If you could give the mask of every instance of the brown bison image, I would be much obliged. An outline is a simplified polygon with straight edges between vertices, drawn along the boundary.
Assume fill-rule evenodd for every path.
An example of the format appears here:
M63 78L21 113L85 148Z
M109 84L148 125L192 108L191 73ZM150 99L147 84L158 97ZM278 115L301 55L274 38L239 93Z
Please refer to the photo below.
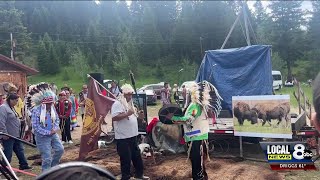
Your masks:
M252 125L253 124L256 124L258 121L258 115L256 111L250 109L249 105L247 103L241 102L237 102L234 107L233 112L234 112L234 116L238 119L239 125L241 125L241 127L246 119L250 121Z
M271 120L274 119L278 120L277 126L278 125L281 123L282 119L285 119L288 124L289 118L288 116L290 111L290 106L288 102L285 103L282 103L276 106L269 105L265 104L259 104L255 105L252 109L253 110L256 112L259 119L262 119L262 126L264 126L267 121L271 126Z

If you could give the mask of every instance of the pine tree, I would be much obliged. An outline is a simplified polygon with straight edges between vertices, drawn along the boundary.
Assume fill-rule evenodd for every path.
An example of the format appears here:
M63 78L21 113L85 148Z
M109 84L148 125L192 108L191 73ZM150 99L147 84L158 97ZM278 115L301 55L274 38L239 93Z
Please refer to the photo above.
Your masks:
M38 68L40 72L40 73L44 74L48 73L48 57L47 53L48 54L47 50L45 46L45 44L41 38L40 39L37 46L37 56Z
M273 39L273 44L275 48L279 53L280 57L286 62L286 66L288 71L288 79L292 79L292 67L297 59L302 56L301 47L301 42L303 38L303 34L301 28L304 22L303 15L301 8L301 2L293 1L273 1L269 6L272 11L273 27L271 34Z
M46 33L42 39L40 38L39 42L38 43L37 57L38 63L38 67L41 73L44 74L55 74L59 72L60 70L60 65L54 45L50 36Z
M267 16L266 11L262 4L261 0L257 0L259 1L256 1L254 5L255 11L254 16L255 14L256 22L257 24L262 23L265 19Z
M2 43L0 43L0 50L1 54L3 54L9 57L10 57L11 48L10 33L14 34L13 35L13 38L16 45L16 54L14 54L15 58L15 60L22 62L23 62L23 58L25 55L29 55L30 46L30 42L31 40L30 35L27 31L27 29L22 22L22 20L23 12L15 8L15 2L11 2L3 1L4 2L0 2L0 38L2 41Z
M255 10L255 14L254 12L255 18L253 23L256 24L256 35L259 44L271 44L270 32L272 31L272 26L273 22L272 19L266 11L266 8L263 7L261 0L259 0L254 4Z
M312 17L309 23L309 33L312 44L314 48L319 48L320 46L320 1L313 1L312 4L313 9L312 16Z

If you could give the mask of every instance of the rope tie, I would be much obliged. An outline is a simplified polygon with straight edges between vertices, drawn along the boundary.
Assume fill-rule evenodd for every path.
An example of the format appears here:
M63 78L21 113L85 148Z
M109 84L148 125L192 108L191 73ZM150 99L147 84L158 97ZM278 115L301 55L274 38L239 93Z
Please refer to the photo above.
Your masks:
M208 140L204 140L204 144L205 142L207 153L206 151L207 156L207 160L210 161L211 161L209 155L209 144Z
M198 180L204 179L203 171L204 169L203 170L204 163L203 165L204 161L203 163L204 158L203 157L204 153L203 150L203 146L202 141L200 147L200 151L201 165L201 169L199 173L197 175L201 178Z
M192 140L188 149L187 154L188 155L187 158L186 162L188 162L189 158L190 158L190 154L193 142Z
M65 125L65 121L62 117L62 121L61 124L62 122L61 127L62 135L64 133Z

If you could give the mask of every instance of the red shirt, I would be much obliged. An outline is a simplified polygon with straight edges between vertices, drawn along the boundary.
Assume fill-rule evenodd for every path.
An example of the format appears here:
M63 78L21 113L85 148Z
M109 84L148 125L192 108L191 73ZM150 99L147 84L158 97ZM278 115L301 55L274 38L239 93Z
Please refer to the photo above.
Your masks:
M66 99L64 100L59 100L56 104L55 106L58 114L59 116L59 118L66 118L70 117L72 105L70 101Z
M105 96L107 96L107 92L104 88L102 91L102 94Z

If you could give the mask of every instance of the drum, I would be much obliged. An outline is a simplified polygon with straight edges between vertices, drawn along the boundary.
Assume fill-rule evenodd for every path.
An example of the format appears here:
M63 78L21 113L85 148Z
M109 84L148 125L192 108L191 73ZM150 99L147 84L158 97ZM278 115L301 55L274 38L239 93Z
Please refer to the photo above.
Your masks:
M158 114L159 116L159 120L164 124L174 124L172 120L167 118L168 115L179 116L183 116L183 112L181 108L177 105L171 104L165 106L160 109Z

